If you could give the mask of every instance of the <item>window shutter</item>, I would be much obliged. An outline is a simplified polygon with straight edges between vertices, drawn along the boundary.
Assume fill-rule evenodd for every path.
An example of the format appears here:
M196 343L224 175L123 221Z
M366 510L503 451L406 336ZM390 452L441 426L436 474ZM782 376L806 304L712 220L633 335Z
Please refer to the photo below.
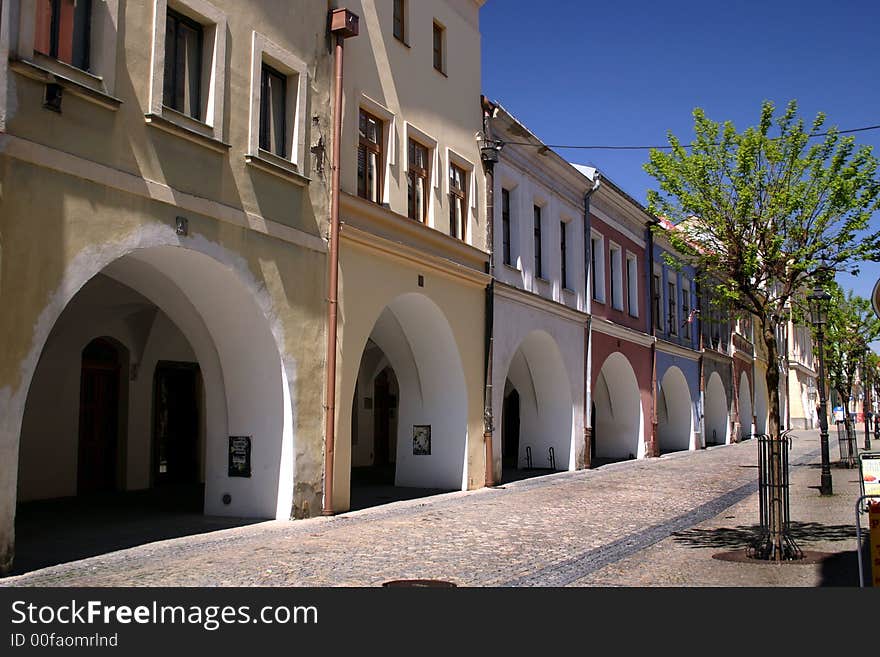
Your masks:
M69 64L73 64L73 47L74 19L76 0L59 0L58 5L59 14L58 27L58 42L57 59Z
M34 50L43 54L50 55L51 44L52 0L37 0L36 5L35 36L35 41Z

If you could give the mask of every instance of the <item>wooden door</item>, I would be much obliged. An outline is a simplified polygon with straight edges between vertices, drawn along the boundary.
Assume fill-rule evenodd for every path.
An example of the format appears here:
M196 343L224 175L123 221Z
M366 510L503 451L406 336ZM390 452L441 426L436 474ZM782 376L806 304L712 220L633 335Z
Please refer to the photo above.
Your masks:
M77 494L111 491L117 488L120 366L118 351L109 341L99 339L93 341L84 349L81 370L77 482Z

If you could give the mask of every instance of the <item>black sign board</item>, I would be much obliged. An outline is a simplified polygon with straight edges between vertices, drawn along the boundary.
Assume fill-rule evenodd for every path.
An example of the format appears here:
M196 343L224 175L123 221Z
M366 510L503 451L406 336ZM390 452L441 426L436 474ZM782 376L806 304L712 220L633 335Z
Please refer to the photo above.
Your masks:
M228 477L251 477L251 436L229 436L229 450L228 473Z

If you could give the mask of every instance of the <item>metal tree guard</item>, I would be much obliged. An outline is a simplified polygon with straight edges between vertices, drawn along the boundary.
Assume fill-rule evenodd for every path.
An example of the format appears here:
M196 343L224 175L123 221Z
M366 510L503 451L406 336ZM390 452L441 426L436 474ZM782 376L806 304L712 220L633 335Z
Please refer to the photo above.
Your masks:
M791 440L786 430L778 438L763 434L758 436L759 452L759 502L760 532L758 538L748 549L748 556L756 559L772 561L791 561L803 558L803 553L791 535L790 529L789 496L790 479L789 474L789 455ZM779 508L783 509L781 517L777 517ZM779 473L773 470L780 463Z

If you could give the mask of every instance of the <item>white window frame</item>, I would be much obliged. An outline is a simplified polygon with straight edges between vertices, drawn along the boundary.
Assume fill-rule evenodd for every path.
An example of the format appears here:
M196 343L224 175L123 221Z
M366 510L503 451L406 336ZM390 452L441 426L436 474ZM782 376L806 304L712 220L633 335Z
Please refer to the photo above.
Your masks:
M627 300L628 312L631 317L639 318L639 291L638 260L637 255L629 251L626 251L626 256ZM632 271L630 268L630 263L632 263Z
M154 116L189 131L223 142L225 117L224 110L227 70L226 63L227 31L227 18L223 12L205 0L154 0L154 12L148 123ZM163 103L165 51L165 29L167 12L169 8L194 20L203 26L202 96L201 100L204 116L198 120L167 107ZM156 122L156 127L163 127L160 122Z
M624 311L623 290L623 251L620 245L613 242L609 241L609 263L611 291L611 307L616 310L620 311ZM615 278L615 263L617 276Z
M383 147L384 151L382 203L383 206L390 207L390 193L391 167L397 163L397 124L396 115L388 108L365 94L361 94L355 114L352 151L355 155L355 173L357 168L356 155L359 147L358 120L359 113L361 109L371 114L383 122ZM403 145L404 152L406 148L406 139L404 134ZM403 216L407 213L404 207Z
M605 305L606 299L605 260L605 238L603 234L591 230L590 255L590 272L591 280L590 282L591 288L589 292L592 300ZM595 288L596 294L592 295L592 288ZM599 249L596 248L597 242Z
M444 171L444 197L448 203L451 187L449 172L452 163L464 170L466 175L467 199L466 216L464 220L466 243L472 243L474 233L474 225L476 221L477 199L475 168L474 163L447 147L446 152L446 165Z
M17 16L16 27L4 28L4 32L8 32L8 43L3 44L8 50L9 56L32 66L35 70L25 74L31 77L37 77L36 72L42 70L72 81L100 94L114 96L116 92L116 77L118 44L119 0L93 0L91 10L90 40L89 47L90 71L85 71L34 51L35 39L36 5L33 0L3 0L3 21L6 26L10 18ZM94 100L88 96L78 93L75 88L68 87L70 91L88 100Z
M274 43L265 36L254 30L252 40L250 115L247 157L264 159L289 171L305 175L308 170L305 164L305 142L308 72L307 66L300 58ZM262 67L264 63L287 77L285 105L285 148L288 154L283 157L271 152L261 149L259 145L262 80Z

